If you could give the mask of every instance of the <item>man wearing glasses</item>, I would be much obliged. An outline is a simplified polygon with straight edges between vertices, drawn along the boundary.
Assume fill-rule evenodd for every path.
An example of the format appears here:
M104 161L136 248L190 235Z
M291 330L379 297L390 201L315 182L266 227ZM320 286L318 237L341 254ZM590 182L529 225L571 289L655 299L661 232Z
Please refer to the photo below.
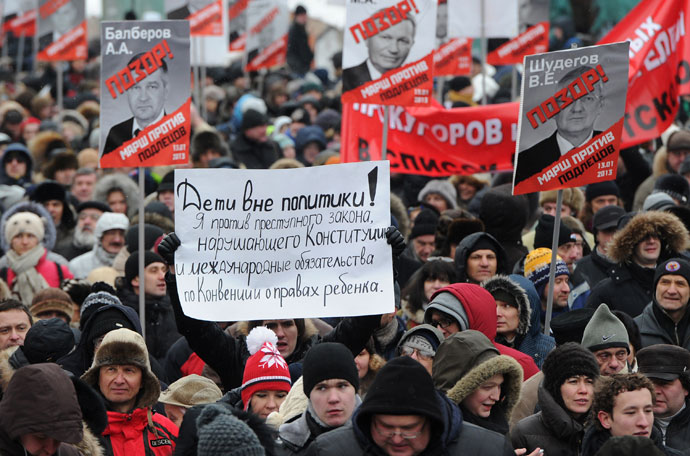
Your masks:
M518 166L515 172L515 185L545 169L571 150L580 147L587 143L594 137L598 136L603 131L594 130L594 126L604 106L601 83L595 85L593 91L573 100L570 104L560 110L554 117L556 125L556 131L547 138L527 149L519 152ZM555 92L564 88L592 68L587 66L581 66L565 74L559 81Z
M319 436L308 449L307 455L343 455L384 454L393 456L429 454L515 455L512 447L504 436L463 421L460 415L454 412L455 407L448 398L435 390L431 377L419 363L406 356L392 359L379 371L362 404L352 417L352 426L344 426Z
M606 304L601 304L597 309L584 330L582 342L583 347L592 351L599 365L601 375L608 376L619 373L627 373L627 357L630 349L628 333L623 323L611 312Z
M437 328L428 324L422 324L412 328L404 333L398 344L398 356L408 356L421 364L431 376L432 372L432 366L436 351L438 347L444 339L443 333Z

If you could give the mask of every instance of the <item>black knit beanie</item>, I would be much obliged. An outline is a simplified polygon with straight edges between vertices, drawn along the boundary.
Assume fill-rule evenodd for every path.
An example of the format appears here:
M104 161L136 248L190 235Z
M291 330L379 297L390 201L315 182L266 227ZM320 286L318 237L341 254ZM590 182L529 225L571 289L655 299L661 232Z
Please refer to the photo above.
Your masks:
M89 336L90 340L87 341L87 347L93 349L93 341L113 330L125 328L135 331L137 330L132 323L126 316L124 311L114 307L97 313L92 317L93 321L90 326Z
M316 385L324 380L335 379L343 379L347 381L358 391L359 385L359 380L358 373L353 354L343 344L331 342L324 342L313 346L307 353L303 361L303 386L304 392L308 397Z
M606 195L615 195L616 197L620 197L620 192L618 187L615 181L604 181L606 182L601 182L590 184L586 187L585 198L587 202L591 202L595 198Z
M654 280L654 292L660 279L663 275L678 275L684 277L690 285L690 263L684 259L678 258L672 258L657 266L655 271Z
M138 266L139 256L139 252L137 251L131 254L128 258L125 264L125 279L127 284L130 284L133 279L139 275ZM159 262L165 264L165 260L158 254L150 250L146 250L144 254L145 255L144 262L144 267L146 267L153 263Z
M552 248L552 240L555 223L555 219L552 215L546 214L542 214L535 229L534 247L535 249L544 247L547 248ZM558 241L558 246L561 246L569 242L575 241L575 239L571 239L572 231L561 220Z
M413 239L419 236L424 235L435 234L439 219L438 215L433 210L425 208L421 210L415 219L409 238Z
M547 356L543 364L542 369L544 375L543 386L549 392L559 405L565 409L560 390L561 385L569 378L576 376L583 375L587 376L595 380L599 375L599 366L592 352L573 342L568 342L553 349Z

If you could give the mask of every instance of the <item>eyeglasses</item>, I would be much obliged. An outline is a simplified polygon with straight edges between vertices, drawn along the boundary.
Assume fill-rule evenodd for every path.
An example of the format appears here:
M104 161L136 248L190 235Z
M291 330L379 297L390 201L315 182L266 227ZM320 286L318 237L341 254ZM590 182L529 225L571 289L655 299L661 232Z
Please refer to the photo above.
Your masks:
M595 355L597 359L600 363L608 363L614 355L618 361L623 361L627 359L628 354L626 350L620 350L613 355L608 352L600 352Z
M418 438L424 432L424 428L426 425L426 421L422 424L422 428L417 432L412 432L405 430L384 430L380 429L381 424L374 418L374 430L381 436L387 439L390 439L398 435L402 438L408 440L412 440Z
M429 323L433 326L436 327L440 326L443 329L447 329L453 322L452 320L445 318L441 318L437 320L433 320Z
M426 350L422 350L406 346L401 346L399 349L399 354L402 356L411 356L415 353L417 353L417 357L422 360L430 360L434 358L434 353Z

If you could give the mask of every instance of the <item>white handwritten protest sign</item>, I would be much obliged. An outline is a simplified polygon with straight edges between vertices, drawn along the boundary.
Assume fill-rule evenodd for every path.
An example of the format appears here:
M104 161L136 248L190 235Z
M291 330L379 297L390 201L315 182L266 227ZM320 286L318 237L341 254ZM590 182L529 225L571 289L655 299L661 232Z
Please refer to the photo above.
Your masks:
M178 292L185 314L196 319L222 321L365 315L391 312L394 308L391 250L384 233L390 223L389 200L389 165L387 160L296 169L272 170L184 169L175 170L175 213L176 231L182 242L175 256Z

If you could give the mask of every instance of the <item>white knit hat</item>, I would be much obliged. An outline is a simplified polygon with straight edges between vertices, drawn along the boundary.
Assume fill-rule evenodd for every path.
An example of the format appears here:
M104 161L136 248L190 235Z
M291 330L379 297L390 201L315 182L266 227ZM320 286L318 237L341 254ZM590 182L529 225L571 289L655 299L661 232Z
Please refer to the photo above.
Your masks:
M5 228L5 237L7 242L10 243L14 237L22 233L28 233L32 234L41 242L44 236L44 222L38 215L32 212L18 212L10 217L7 221Z

